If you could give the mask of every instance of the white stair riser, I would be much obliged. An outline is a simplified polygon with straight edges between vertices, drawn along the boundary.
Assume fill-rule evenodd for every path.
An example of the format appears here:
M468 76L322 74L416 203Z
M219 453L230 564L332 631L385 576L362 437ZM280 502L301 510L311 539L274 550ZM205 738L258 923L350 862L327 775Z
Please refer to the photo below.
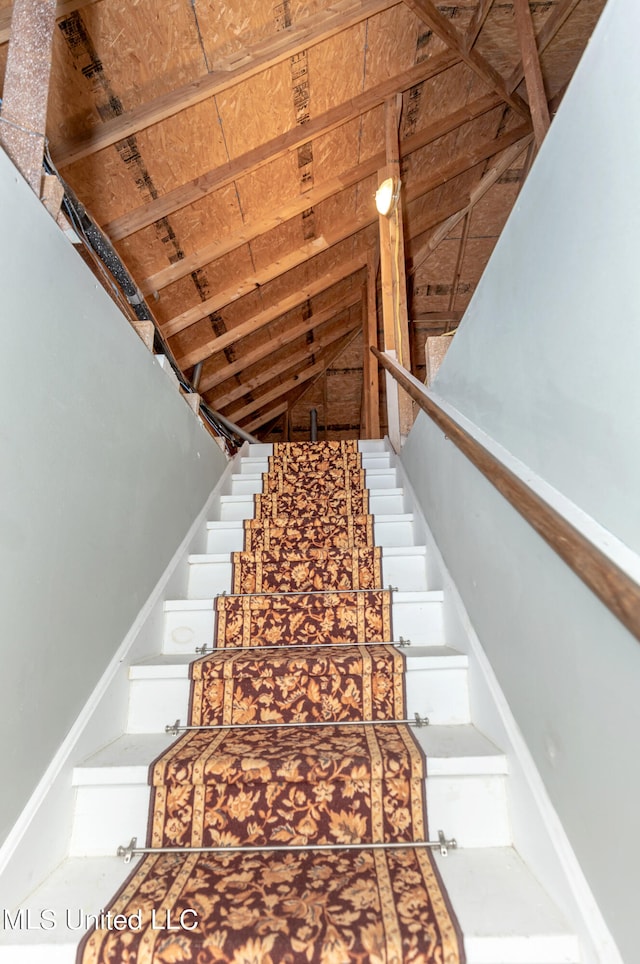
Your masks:
M509 845L510 841L503 775L485 774L480 776L432 776L426 782L428 819L431 835L435 837L439 829L443 829L447 837L455 837L459 845L472 847ZM71 856L92 856L114 854L119 845L128 843L132 836L136 836L139 844L145 844L151 794L150 787L145 784L123 785L101 784L77 787L76 815L71 846Z
M230 494L235 495L253 495L263 492L263 479L262 474L255 474L242 473L231 476ZM396 488L397 480L395 469L387 468L367 470L365 476L365 483L367 488L372 491Z
M506 779L503 775L482 774L470 776L436 776L427 778L427 807L430 835L434 837L441 828L447 837L454 837L460 847L507 846L511 844L511 836L507 802Z
M411 715L416 711L423 717L427 717L431 724L456 725L470 722L467 668L438 670L430 669L412 669L405 673L406 702Z
M139 845L146 845L151 787L144 783L131 785L111 784L100 784L92 786L78 786L76 790L76 801L70 849L70 856L88 856L116 854L118 846L128 844L131 837L136 836Z
M209 562L193 562L190 564L187 599L206 599L232 591L232 563L227 557ZM426 559L424 554L403 554L383 555L382 568L384 587L391 585L404 591L427 591Z
M378 489L370 492L369 505L371 514L381 514L403 513L405 511L404 494L401 489ZM254 505L252 495L232 496L222 496L220 502L220 519L225 520L242 520L254 517Z
M431 724L456 724L469 722L467 682L466 670L408 671L405 678L407 714L411 720L417 712L421 716L427 716ZM152 677L132 679L130 683L129 717L127 729L128 733L149 733L164 732L165 726L179 719L184 723L187 719L190 689L190 679L177 676L162 678Z
M377 546L386 547L413 546L415 542L413 519L412 514L400 515L396 518L378 518L374 520L374 541ZM244 531L240 521L236 522L213 522L208 525L206 552L211 553L224 553L244 550Z
M393 638L399 640L401 636L416 645L444 646L443 609L440 601L404 600L396 595L392 607ZM164 630L163 653L195 654L196 648L205 645L211 647L214 636L214 621L215 615L212 607L193 609L187 607L167 610L164 615Z
M239 471L242 474L258 474L267 473L269 466L268 457L244 457L240 460ZM362 455L361 459L362 467L366 470L391 470L389 453L367 453Z

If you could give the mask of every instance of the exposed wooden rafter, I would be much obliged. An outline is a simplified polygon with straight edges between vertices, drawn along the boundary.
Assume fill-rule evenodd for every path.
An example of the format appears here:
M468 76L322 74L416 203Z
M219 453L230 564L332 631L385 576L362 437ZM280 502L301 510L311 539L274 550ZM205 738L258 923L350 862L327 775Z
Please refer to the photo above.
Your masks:
M382 346L385 326L378 312L386 299L388 333L390 304L410 320L396 341L404 363L420 371L424 336L455 330L515 199L548 122L543 114L547 99L551 118L606 0L555 0L550 4L472 0L448 7L439 0L334 0L310 6L257 0L222 18L214 4L177 2L168 11L162 4L88 0L47 0L66 21L53 31L54 88L48 102L46 135L73 191L107 233L153 313L185 378L199 362L197 391L262 439L306 437L309 407L318 405L320 432L332 437L389 435L389 416L382 405L378 367L368 347ZM387 222L382 261L411 271L410 283L382 284L376 259L380 227L373 197L380 175L391 172L402 179L402 235ZM54 209L59 199L59 181L47 181L47 203ZM332 360L356 337L359 342L337 363L341 377L332 378ZM515 21L531 11L525 36ZM150 57L138 56L141 35Z
M379 256L377 252L369 252L367 264L366 297L366 309L363 313L363 343L364 349L363 372L363 426L365 438L380 438L380 424L379 407L380 403L378 366L370 350L371 346L378 347L377 300L377 276L379 264Z
M232 421L239 422L263 406L269 404L278 398L297 388L303 383L323 374L330 361L324 359L301 370L262 395L259 399L249 402L237 409L232 409L227 415ZM359 324L356 329L351 330L344 335L339 336L340 343L337 351L331 355L331 360L343 350L354 331L359 331Z
M503 100L516 111L526 117L529 116L529 108L522 98L511 90L495 68L474 48L467 49L464 37L460 35L431 0L403 0L413 13L426 24L446 43L450 50L455 51L471 70L500 95Z
M514 162L529 146L533 141L533 135L530 134L521 139L512 147L505 151L502 156L483 177L471 193L467 204L444 221L413 256L411 270L411 274L435 251L438 246L448 235L453 228L469 213L478 202Z
M539 149L550 125L550 115L533 25L529 0L514 0L514 11L518 37L521 53L527 91L536 143Z
M250 367L258 363L309 332L318 329L322 326L336 319L339 315L359 302L360 298L357 294L349 293L348 295L324 309L313 313L307 320L302 323L286 329L257 348L251 351L242 351L240 358L215 373L203 378L200 385L200 389L203 394Z
M205 358L222 351L245 336L255 333L265 326L290 310L319 294L363 268L366 263L364 256L343 263L332 271L324 274L315 282L298 288L294 294L283 300L279 300L277 304L253 316L242 325L237 326L222 335L211 337L198 344L198 347L177 358L182 368L189 368Z
M376 223L377 215L374 209L336 227L331 236L317 238L255 273L245 280L235 284L173 318L162 327L168 337L184 330L214 311L218 311L250 292L282 275L294 267ZM509 132L497 141L488 142L442 169L433 173L428 179L408 185L405 195L408 202L413 201L472 168L482 160L494 155L506 146L521 138L528 126L526 125L514 132ZM147 294L149 289L143 284L142 290Z
M328 134L337 128L384 103L385 99L398 90L408 89L448 69L460 61L455 55L446 52L386 80L363 93L274 138L193 180L105 226L105 230L114 242L190 204L302 146Z
M562 0L549 13L536 37L536 46L539 57L545 51L560 29L576 8L580 0ZM522 58L506 81L508 89L515 90L524 77L524 66Z
M308 191L283 204L276 212L259 221L245 224L222 240L218 241L143 279L142 290L146 293L158 291L192 272L229 253L317 204L373 175L385 162L385 152L380 152L351 169L313 187ZM498 106L498 100L493 94L479 99L419 132L401 142L403 158ZM443 175L443 182L452 176L447 169Z
M222 409L260 388L292 368L302 369L308 362L310 357L329 347L345 335L355 330L355 326L337 331L325 332L317 331L313 341L306 344L301 348L291 352L278 364L272 363L268 370L245 380L239 385L220 394L216 392L212 395L216 408Z
M464 45L467 51L471 49L475 43L480 33L493 4L495 0L478 0L478 5L470 24L464 36Z
M252 48L241 50L200 79L163 95L93 129L82 138L52 143L52 152L58 166L62 167L112 145L126 137L136 134L210 98L293 56L297 53L325 40L396 4L399 0L359 0L348 5L334 4L341 9L336 12L316 14L285 32L278 33Z

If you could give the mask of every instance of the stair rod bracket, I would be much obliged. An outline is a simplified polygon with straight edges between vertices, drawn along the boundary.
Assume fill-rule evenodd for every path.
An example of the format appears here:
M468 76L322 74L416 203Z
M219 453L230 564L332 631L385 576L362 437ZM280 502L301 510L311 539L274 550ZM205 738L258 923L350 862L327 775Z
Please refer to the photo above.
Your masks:
M413 719L350 720L334 721L320 721L277 723L216 724L204 725L182 725L178 718L174 723L165 725L165 733L175 735L185 732L200 731L210 731L256 729L309 728L315 728L335 726L379 726L403 724L420 728L429 725L429 720L427 716L422 717L416 712Z
M128 845L117 847L116 856L123 858L125 863L130 863L133 857L149 854L173 854L177 853L188 854L239 854L274 853L296 851L300 852L319 851L345 851L427 849L439 851L441 856L448 857L451 850L457 849L457 842L455 838L447 839L443 831L438 830L438 841L426 840L395 842L364 842L349 844L318 844L249 846L235 845L204 847L137 847L137 837L132 837Z

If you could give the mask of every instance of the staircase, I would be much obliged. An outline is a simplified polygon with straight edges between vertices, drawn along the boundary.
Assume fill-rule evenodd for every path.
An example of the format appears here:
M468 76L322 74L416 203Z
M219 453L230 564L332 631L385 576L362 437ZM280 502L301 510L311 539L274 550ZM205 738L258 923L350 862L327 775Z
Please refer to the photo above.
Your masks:
M447 644L443 592L429 581L430 566L426 546L415 544L416 524L383 442L360 442L378 546L382 546L384 585L398 587L393 596L393 630L406 659L407 716L428 717L429 723L413 730L427 757L427 806L431 839L441 830L458 844L447 856L436 854L437 863L462 930L468 964L566 964L580 961L578 940L512 847L507 759L504 753L474 727L470 714L468 658ZM148 767L176 738L164 731L167 724L186 719L190 684L188 668L198 648L211 645L214 624L213 597L231 590L231 552L243 550L243 520L252 516L254 494L260 492L271 446L254 445L233 466L228 495L221 495L219 517L207 524L207 552L189 557L188 598L165 602L163 637L157 655L131 665L128 727L122 736L74 768L76 806L68 859L34 892L10 910L0 934L0 962L73 962L80 936L120 886L130 870L114 852L133 837L145 841L150 797Z

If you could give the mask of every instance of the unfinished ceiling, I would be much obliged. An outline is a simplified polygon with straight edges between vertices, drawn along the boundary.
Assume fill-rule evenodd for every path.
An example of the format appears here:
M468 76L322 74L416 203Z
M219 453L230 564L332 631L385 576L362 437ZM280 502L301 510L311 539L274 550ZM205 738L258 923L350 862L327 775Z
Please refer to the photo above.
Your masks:
M309 409L317 408L320 438L364 435L363 415L368 387L362 363L367 354L367 278L376 277L380 234L373 195L389 157L389 100L402 93L399 135L411 367L424 380L426 336L454 330L474 291L541 140L533 80L539 62L551 119L602 10L606 0L535 0L529 3L536 43L528 47L517 24L512 1L472 0L435 4L427 0L343 0L330 4L317 0L80 0L58 3L47 124L50 151L57 168L112 241L143 294L186 377L203 361L198 389L209 406L263 440L309 437ZM4 10L0 68L4 76L10 10Z

